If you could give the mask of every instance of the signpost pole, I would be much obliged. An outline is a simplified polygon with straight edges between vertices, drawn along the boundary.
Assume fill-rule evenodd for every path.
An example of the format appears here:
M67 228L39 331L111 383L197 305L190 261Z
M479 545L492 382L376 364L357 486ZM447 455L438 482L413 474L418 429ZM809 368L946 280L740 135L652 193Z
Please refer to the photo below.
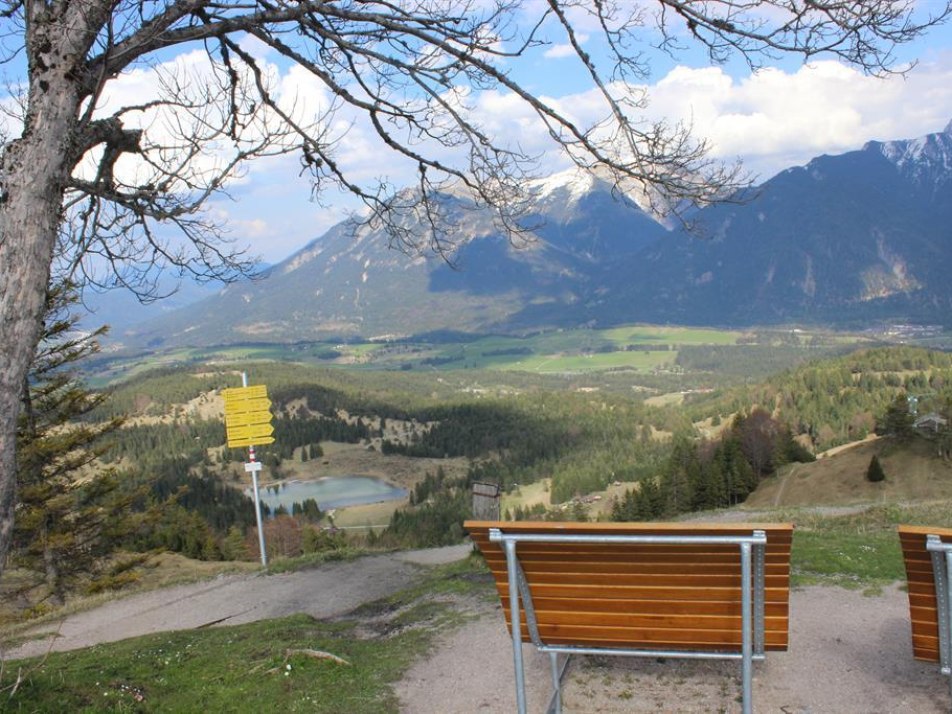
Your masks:
M250 472L252 477L255 511L257 525L259 545L261 562L263 567L267 568L267 556L263 528L257 473L261 470L262 466L256 459L255 450L253 445L248 445L248 452L249 461L245 466L246 471ZM242 372L242 387L248 387L246 372Z

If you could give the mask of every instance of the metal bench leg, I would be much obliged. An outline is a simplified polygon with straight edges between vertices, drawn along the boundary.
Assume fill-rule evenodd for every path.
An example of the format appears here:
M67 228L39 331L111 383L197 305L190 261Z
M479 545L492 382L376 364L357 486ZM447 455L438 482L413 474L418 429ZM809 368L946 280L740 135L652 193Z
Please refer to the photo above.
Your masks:
M753 643L751 581L751 543L741 543L741 558L742 580L741 584L742 596L742 677L743 683L742 702L743 714L752 714L752 674L753 662L752 657Z
M936 609L939 650L940 667L942 674L949 676L950 696L952 696L952 625L952 593L950 593L950 583L952 583L952 553L937 535L927 535L927 550L931 556L933 572L933 579L937 604Z
M553 693L545 714L561 714L561 682L572 655L567 654L564 662L560 668L558 664L558 652L549 652L551 673L553 684Z
M945 605L947 609L945 620L946 631L945 633L946 647L952 650L952 616L952 594L949 593L949 584L952 583L952 551L946 550L944 554L945 558ZM946 674L949 674L950 697L952 697L952 671L948 671L949 667L946 667ZM952 667L952 662L948 664Z
M561 678L558 666L558 654L554 652L549 652L550 661L550 665L554 691L553 692L552 699L547 714L561 714Z
M518 714L527 714L525 684L522 652L521 629L516 549L516 541L506 540L504 544L507 562L507 572L510 606L510 617L516 689L516 697Z

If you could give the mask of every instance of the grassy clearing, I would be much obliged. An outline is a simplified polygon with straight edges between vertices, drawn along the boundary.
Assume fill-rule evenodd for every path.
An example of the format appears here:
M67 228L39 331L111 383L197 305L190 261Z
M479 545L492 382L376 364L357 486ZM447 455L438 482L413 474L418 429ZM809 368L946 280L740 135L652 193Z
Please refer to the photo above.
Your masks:
M379 503L357 505L334 509L334 525L343 528L350 528L378 526L387 526L394 511L405 506L405 500Z
M681 327L668 327L642 325L638 326L626 326L602 331L602 335L607 339L613 340L618 344L653 344L704 345L708 344L719 345L727 345L736 344L738 339L745 333L736 331Z
M322 342L290 345L276 344L238 344L228 347L180 348L164 352L102 360L102 374L97 386L133 376L151 367L201 361L210 362L230 362L246 360L291 360L304 363L362 368L394 369L412 366L423 361L429 369L456 369L523 370L542 374L572 372L591 372L610 369L623 369L647 372L672 362L676 358L678 346L715 345L734 345L744 333L736 331L643 325L633 325L607 329L558 330L527 336L508 336L494 335L453 343L402 342L398 343L370 342L341 344Z
M72 652L52 654L44 660L8 662L0 675L0 697L7 712L192 712L196 711L369 713L398 712L398 704L391 688L417 656L425 652L436 633L465 621L460 608L455 606L461 596L481 596L492 587L483 568L472 559L433 570L416 586L393 597L363 607L335 621L321 621L302 615L245 625L151 635ZM349 665L313 655L313 651L329 653L348 661ZM7 699L19 673L24 675L13 697Z
M648 372L672 364L677 356L677 351L624 351L599 354L542 354L504 365L499 366L503 369L542 373L583 372L625 368L641 372Z
M896 527L900 524L914 524L952 527L952 502L944 500L918 504L899 505L895 504L879 505L847 515L819 515L813 511L778 511L771 520L789 520L796 524L792 554L792 575L794 585L829 584L852 588L862 587L874 590L880 586L906 579Z
M508 510L513 510L517 508L528 508L537 504L541 504L548 508L551 504L550 489L551 479L543 479L539 481L521 485L512 491L502 495L500 507L503 514Z

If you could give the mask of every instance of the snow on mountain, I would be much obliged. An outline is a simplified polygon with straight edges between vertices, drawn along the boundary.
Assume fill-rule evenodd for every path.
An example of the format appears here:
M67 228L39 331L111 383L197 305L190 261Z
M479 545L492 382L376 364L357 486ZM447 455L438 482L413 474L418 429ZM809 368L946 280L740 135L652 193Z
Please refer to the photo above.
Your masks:
M667 221L654 213L653 204L658 203L651 190L632 182L624 183L616 187L605 172L572 167L568 169L528 183L529 192L537 207L537 211L565 215L573 211L579 202L596 192L603 192L622 197L638 208L646 215L659 224L670 227Z
M577 167L573 167L544 178L535 180L529 183L529 189L536 200L544 200L558 194L559 198L567 197L575 202L592 190L595 180L593 175Z
M935 182L943 182L952 178L952 122L941 132L934 133L913 139L882 142L868 142L864 147L865 151L879 152L899 169L902 174L918 182L928 181Z

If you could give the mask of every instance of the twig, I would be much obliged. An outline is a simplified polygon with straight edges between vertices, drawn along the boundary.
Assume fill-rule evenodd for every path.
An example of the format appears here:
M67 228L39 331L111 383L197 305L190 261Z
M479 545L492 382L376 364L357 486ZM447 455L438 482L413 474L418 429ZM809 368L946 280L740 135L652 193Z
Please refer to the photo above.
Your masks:
M316 659L327 659L351 667L351 663L344 659L328 652L311 649L286 649L286 653L285 661L293 655L302 655Z
M20 684L23 680L22 668L18 668L17 676L17 680L13 685L9 695L9 699L13 699L17 691Z

